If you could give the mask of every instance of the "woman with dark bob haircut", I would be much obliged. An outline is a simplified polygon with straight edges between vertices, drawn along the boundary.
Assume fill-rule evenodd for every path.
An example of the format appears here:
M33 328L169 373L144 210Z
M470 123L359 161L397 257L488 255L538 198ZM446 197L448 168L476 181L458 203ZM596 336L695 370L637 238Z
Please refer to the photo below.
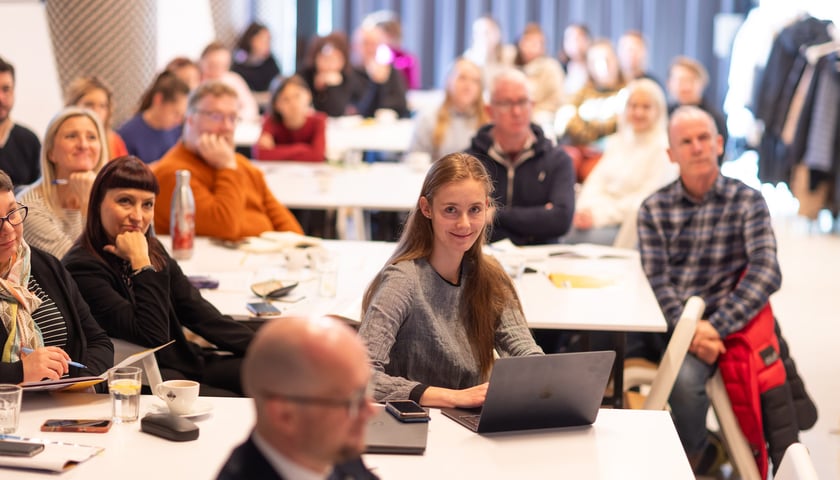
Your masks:
M152 231L155 198L159 191L157 178L139 158L125 155L110 162L101 170L93 184L85 231L62 261L78 284L95 318L110 336L148 347L154 347L175 339L174 344L156 353L163 379L189 379L201 382L201 395L220 396L242 395L239 376L241 360L253 336L253 330L223 315L193 287L174 259L170 257ZM221 356L203 350L186 338L182 327L186 327L232 355Z

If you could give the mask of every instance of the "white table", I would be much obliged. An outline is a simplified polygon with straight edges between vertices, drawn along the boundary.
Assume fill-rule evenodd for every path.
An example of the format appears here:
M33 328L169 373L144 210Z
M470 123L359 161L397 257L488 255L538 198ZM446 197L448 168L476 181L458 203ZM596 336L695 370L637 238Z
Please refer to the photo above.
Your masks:
M271 191L280 202L290 208L338 210L337 225L339 238L348 239L347 220L352 217L356 241L369 238L369 229L364 210L407 211L415 207L427 169L416 169L402 163L363 163L353 167L344 167L320 163L284 162L253 162L263 170Z
M649 411L601 410L595 424L589 428L545 430L488 436L473 434L433 409L425 455L365 455L365 463L384 479L475 478L490 479L536 478L615 479L662 479L675 480L693 478L669 415L665 412ZM182 443L172 442L140 432L140 423L115 425L105 434L75 433L42 433L38 428L47 418L107 418L110 414L110 401L107 395L80 394L28 395L24 397L20 427L16 433L21 436L104 447L104 452L61 475L62 479L118 478L122 480L175 479L214 479L232 450L248 436L255 420L251 399L201 397L213 403L212 413L195 419L201 431L198 440ZM44 478L43 474L23 471L0 470L3 478L28 479ZM152 410L161 401L149 395L141 398L141 417Z
M329 314L339 315L354 321L360 321L362 296L369 283L384 265L393 251L395 244L382 242L324 241L321 248L338 258L339 264L336 293L335 297L319 296L319 276L313 269L308 268L292 271L288 270L286 256L282 253L253 253L224 247L205 237L198 237L196 241L193 258L177 262L187 275L208 275L220 281L218 289L201 290L202 295L222 312L238 319L248 319L250 315L246 308L246 303L261 300L250 291L250 285L263 280L277 279L286 283L296 281L300 284L288 295L293 298L304 296L301 300L294 303L275 301L275 305L287 315L319 316ZM168 247L169 238L164 236L160 239Z

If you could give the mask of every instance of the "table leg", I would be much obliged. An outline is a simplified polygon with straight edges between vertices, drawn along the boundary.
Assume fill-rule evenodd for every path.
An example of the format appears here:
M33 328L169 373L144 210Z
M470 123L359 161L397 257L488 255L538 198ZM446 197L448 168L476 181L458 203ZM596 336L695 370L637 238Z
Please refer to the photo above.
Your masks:
M613 338L616 355L615 362L613 368L613 404L614 408L619 409L623 408L623 359L625 355L625 345L626 337L625 332L613 332Z

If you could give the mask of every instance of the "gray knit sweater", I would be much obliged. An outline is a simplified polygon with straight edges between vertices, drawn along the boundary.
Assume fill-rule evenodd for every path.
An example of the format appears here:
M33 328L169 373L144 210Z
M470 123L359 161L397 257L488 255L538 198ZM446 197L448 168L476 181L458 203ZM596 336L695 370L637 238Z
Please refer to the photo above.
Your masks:
M425 258L388 266L384 269L382 281L363 317L359 333L368 346L374 370L374 398L378 401L408 399L411 392L420 384L453 389L463 389L477 385L487 380L483 378L471 350L465 327L458 314L463 288L448 282L438 275ZM495 337L495 347L501 357L543 354L535 343L521 312L512 305L503 312ZM462 278L469 273L465 267Z

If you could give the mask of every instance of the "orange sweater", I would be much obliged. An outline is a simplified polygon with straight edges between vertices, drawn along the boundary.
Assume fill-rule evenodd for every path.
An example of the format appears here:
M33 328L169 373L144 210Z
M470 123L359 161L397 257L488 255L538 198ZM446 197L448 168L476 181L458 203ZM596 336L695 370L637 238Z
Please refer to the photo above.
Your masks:
M191 172L191 184L196 206L196 235L216 237L227 240L235 240L258 235L266 231L289 231L303 233L302 228L292 213L275 198L267 186L262 172L251 164L244 156L236 154L237 168L217 170L209 165L179 142L163 156L153 169L160 184L160 191L155 204L155 230L160 234L169 234L171 200L176 182L176 170L186 169Z

